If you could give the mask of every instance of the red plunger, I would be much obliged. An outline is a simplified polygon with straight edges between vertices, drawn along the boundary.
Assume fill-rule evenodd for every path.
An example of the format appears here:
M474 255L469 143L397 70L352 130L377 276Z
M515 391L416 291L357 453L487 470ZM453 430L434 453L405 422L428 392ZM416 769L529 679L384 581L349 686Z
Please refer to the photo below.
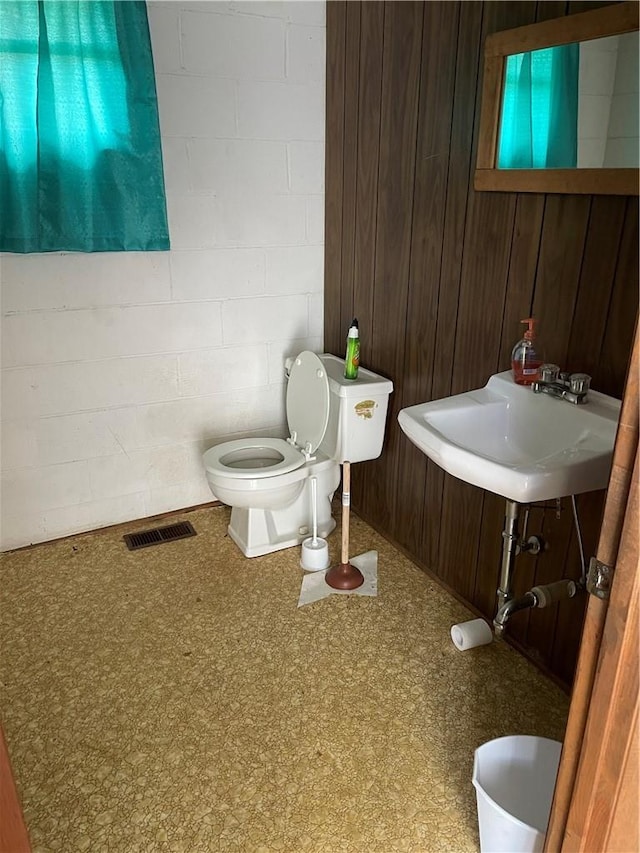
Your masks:
M353 566L349 562L349 521L350 499L350 463L346 460L343 464L342 520L342 540L341 563L331 568L326 572L325 581L330 587L340 590L351 590L360 587L364 582L364 577L358 568Z

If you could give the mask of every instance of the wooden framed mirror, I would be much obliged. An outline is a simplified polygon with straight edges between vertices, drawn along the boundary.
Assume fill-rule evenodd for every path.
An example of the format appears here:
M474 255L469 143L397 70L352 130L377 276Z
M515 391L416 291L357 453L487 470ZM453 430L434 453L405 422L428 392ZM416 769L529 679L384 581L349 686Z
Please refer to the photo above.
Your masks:
M638 125L638 37L639 3L624 2L590 11L495 33L487 37L484 53L484 70L480 125L474 185L475 190L624 195L638 195L640 183ZM561 120L570 126L572 156L554 162L553 157L529 158L529 141L519 147L526 149L527 157L509 159L506 140L516 113L507 100L510 86L517 85L527 76L527 85L531 85L533 59L550 53L549 48L570 49L574 54L570 87L572 104L561 103L557 108ZM520 110L525 116L538 115L537 108ZM605 118L594 114L596 102L606 113ZM552 129L546 131L549 139L558 138ZM613 125L614 129L608 139L606 130ZM526 76L523 70L526 61L529 67Z

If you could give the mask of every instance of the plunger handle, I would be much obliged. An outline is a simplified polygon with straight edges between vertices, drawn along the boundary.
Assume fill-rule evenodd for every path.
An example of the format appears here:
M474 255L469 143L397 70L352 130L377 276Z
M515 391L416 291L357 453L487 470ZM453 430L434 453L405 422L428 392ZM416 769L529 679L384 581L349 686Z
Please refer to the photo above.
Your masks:
M343 464L342 518L341 560L342 565L348 563L349 559L349 534L350 500L350 462L346 461Z
M342 528L341 563L329 569L325 576L325 581L331 588L342 590L350 590L360 587L364 582L364 576L358 568L349 563L349 519L350 497L350 463L346 460L343 464L343 471L342 480L343 484L342 501Z

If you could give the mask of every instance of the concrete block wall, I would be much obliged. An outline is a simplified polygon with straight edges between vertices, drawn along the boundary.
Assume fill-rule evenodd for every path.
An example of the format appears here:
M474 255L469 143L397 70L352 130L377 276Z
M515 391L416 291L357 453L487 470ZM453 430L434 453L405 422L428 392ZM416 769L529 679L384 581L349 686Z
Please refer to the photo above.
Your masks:
M324 2L149 2L148 6L156 70L171 243L169 253L3 255L0 259L2 331L2 495L1 548L7 549L212 500L201 466L201 452L216 442L248 434L283 434L285 425L283 359L305 348L321 352L323 331L324 89L325 49Z
M604 159L604 166L610 168L637 168L639 159L640 87L638 33L632 32L618 36L619 45L617 54L616 73L611 106L606 149Z
M578 154L577 167L582 168L602 168L604 160L616 68L618 45L618 36L596 39L580 43L578 120Z
M578 112L578 166L582 168L632 168L638 166L639 136L639 104L638 33L634 32L580 43L579 99Z

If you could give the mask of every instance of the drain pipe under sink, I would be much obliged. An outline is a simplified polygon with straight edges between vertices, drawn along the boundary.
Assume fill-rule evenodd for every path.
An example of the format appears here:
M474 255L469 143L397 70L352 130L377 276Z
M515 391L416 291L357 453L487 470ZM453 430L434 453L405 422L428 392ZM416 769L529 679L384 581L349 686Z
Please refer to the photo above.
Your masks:
M549 584L536 586L519 598L511 598L500 606L493 623L496 637L502 637L506 625L512 614L519 611L536 607L543 608L561 600L574 597L577 591L577 584L573 580L563 579Z

